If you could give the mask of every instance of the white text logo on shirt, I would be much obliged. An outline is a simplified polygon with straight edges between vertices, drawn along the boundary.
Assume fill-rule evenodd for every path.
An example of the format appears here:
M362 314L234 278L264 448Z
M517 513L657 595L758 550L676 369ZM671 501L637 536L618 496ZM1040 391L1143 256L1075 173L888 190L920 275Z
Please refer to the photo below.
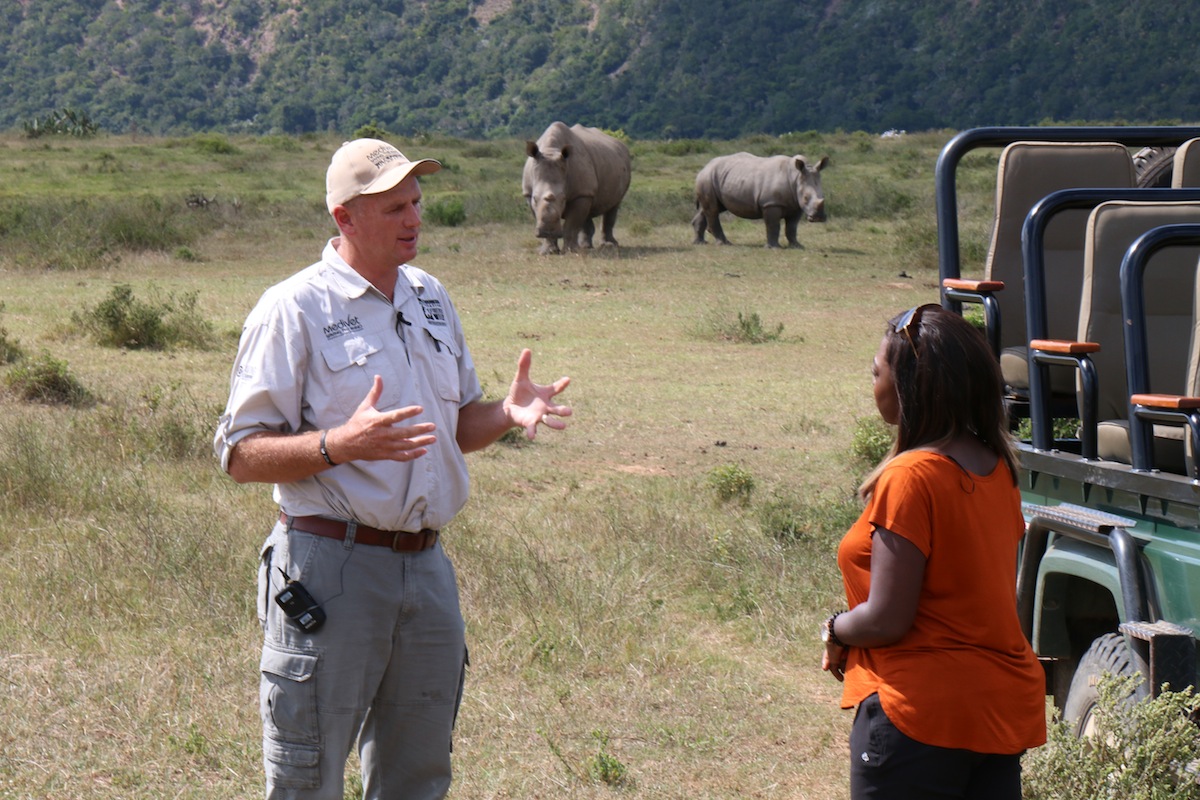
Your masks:
M323 332L327 339L333 339L347 334L353 332L360 332L363 328L356 315L343 320L339 320L334 323L323 328Z

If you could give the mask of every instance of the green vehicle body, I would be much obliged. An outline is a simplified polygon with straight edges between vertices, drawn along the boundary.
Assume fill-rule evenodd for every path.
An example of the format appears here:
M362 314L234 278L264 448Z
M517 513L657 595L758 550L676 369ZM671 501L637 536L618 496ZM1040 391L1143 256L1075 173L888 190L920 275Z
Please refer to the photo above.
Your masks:
M1082 697L1094 688L1098 670L1143 674L1141 696L1197 684L1196 641L1200 636L1200 480L1087 457L1073 443L1034 437L1018 444L1021 491L1027 525L1019 569L1018 601L1022 622L1047 675L1047 692L1084 733L1093 698ZM937 166L939 261L942 280L960 278L955 168L964 154L977 147L1001 147L1017 141L1119 142L1131 148L1171 148L1200 134L1200 127L1057 127L1053 128L981 128L961 133L945 146ZM986 300L942 285L942 304L959 312L963 302L988 304Z

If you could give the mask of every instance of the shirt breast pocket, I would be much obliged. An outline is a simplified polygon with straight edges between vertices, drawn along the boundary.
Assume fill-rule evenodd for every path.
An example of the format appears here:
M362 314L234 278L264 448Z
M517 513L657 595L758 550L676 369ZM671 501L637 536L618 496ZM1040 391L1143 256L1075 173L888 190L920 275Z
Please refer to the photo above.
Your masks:
M461 401L462 394L461 383L458 369L461 353L453 338L441 331L436 331L426 328L425 332L429 340L434 384L439 396L444 400L456 403Z
M374 375L380 375L383 381L383 392L374 407L381 410L399 406L402 398L402 388L399 376L395 369L380 337L365 334L341 339L325 346L321 352L329 377L328 389L332 399L346 416L352 415L372 388Z

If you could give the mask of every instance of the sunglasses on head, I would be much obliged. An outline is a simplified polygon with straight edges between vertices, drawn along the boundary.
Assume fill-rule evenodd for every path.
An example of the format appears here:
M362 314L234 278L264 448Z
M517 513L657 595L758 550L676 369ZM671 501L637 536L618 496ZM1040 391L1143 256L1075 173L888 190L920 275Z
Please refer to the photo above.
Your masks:
M897 320L895 324L895 331L905 337L913 351L915 357L919 356L917 340L921 318L928 309L935 307L941 307L934 304L924 304L910 309L903 313Z

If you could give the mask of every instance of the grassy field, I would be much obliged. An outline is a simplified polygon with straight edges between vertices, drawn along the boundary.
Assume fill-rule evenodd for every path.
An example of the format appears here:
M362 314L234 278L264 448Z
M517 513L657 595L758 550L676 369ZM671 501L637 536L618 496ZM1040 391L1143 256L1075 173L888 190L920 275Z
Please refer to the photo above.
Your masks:
M845 798L849 714L837 709L838 685L819 670L818 621L843 603L833 550L857 510L853 489L869 464L855 454L874 417L868 366L888 316L937 297L932 165L949 132L884 140L858 133L722 142L633 142L635 178L616 230L620 249L542 258L520 195L521 141L397 140L407 155L442 158L448 169L424 181L427 208L461 201L467 220L453 227L427 219L418 264L444 280L456 302L487 394L505 391L521 347L533 348L535 380L572 376L570 429L529 444L514 438L470 457L474 497L443 540L459 571L472 660L455 746L457 798ZM261 782L257 689L259 630L253 608L254 559L274 515L268 486L237 486L221 473L209 449L241 323L263 289L315 260L332 229L323 212L323 175L337 138L36 140L0 136L0 336L25 354L0 375L0 620L0 798L238 798L258 795ZM691 179L709 157L741 150L832 157L824 176L829 222L800 227L801 249L767 251L762 223L733 220L725 225L733 247L691 245ZM177 310L209 332L204 342L153 349L104 347L80 324L121 286ZM995 156L977 155L960 181L966 275L982 258ZM50 404L23 400L11 375L36 358L50 359L90 394L92 403Z

